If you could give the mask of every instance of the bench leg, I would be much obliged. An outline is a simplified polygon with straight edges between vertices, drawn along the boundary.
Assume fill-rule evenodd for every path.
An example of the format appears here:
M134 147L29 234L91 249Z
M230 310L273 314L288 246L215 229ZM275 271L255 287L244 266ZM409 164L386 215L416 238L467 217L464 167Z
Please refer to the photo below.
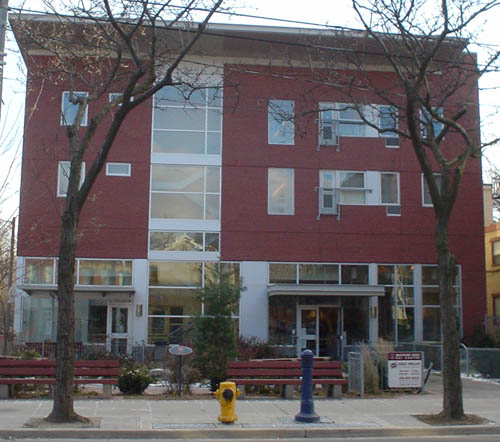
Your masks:
M327 384L328 385L323 385L323 388L326 389L327 395L327 397L331 398L340 399L342 396L342 385L336 384L335 385Z
M112 396L112 385L110 384L103 384L103 396L107 398L111 398Z
M294 385L286 384L281 386L281 397L282 397L286 399L293 399Z
M237 388L240 392L240 396L239 394L238 399L245 399L245 385L237 385Z
M2 384L1 386L0 384L0 399L8 399L9 397L9 385Z

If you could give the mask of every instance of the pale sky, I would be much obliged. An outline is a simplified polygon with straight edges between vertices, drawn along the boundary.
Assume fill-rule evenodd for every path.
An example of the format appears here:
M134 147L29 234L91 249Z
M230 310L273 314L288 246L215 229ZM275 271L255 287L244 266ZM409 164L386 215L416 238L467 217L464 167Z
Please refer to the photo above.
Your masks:
M8 153L1 156L0 163L0 186L14 157L16 159L13 170L9 177L10 184L4 195L8 197L7 201L0 200L0 219L10 218L17 210L19 195L21 140L24 105L25 78L19 66L23 64L11 35L8 34L7 52L4 81L4 92L0 128L0 141L3 149L9 148ZM325 24L361 28L351 8L351 0L226 0L228 6L235 5L234 12L283 19L314 23L320 25ZM483 132L483 141L495 136L500 137L499 111L500 107L500 72L484 76L480 82L480 97ZM476 40L491 45L491 49L500 49L498 26L500 22L500 7L476 23L476 29L481 30ZM217 23L228 22L236 24L240 23L275 26L303 26L298 24L247 18L237 16L231 17L216 15L212 21ZM500 170L500 146L486 149L483 162L483 170L489 169L491 163ZM24 4L25 8L40 10L40 0L27 0ZM479 55L479 62L485 62L482 48L473 48ZM17 7L22 3L18 0L10 0L10 7ZM489 182L488 175L484 173L484 181Z

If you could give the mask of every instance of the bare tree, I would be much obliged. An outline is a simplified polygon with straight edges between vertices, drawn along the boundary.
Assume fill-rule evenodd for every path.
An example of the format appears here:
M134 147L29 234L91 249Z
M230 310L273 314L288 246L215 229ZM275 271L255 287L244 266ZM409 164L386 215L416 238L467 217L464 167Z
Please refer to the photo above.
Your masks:
M448 236L448 227L464 171L469 160L480 157L482 148L499 140L480 141L477 79L495 65L499 56L498 51L480 68L475 55L468 50L470 39L469 30L478 19L500 3L496 1L480 1L464 0L455 2L444 0L433 2L422 0L353 0L352 5L365 31L343 51L332 57L322 48L316 50L325 61L313 72L318 83L332 85L345 94L347 107L356 110L363 122L383 134L409 140L421 167L434 209L435 217L435 240L439 269L440 304L443 351L443 384L444 388L442 418L459 419L464 416L459 360L459 330L456 311L457 299L453 287L456 276L456 261L450 247ZM376 65L387 65L385 82L371 72ZM338 68L339 61L349 68L343 74Z
M74 375L73 369L74 351L74 294L75 252L80 215L95 181L103 167L114 140L128 114L147 100L163 87L180 85L184 82L177 73L182 62L203 33L208 22L224 0L205 2L194 0L173 3L169 1L159 3L143 1L113 3L109 0L89 2L87 7L80 6L69 8L67 15L54 11L42 16L22 16L11 18L15 34L22 47L36 47L46 52L48 61L37 66L37 59L30 59L31 68L30 79L37 77L64 83L69 91L69 100L77 110L72 119L65 122L70 166L66 200L61 216L61 229L57 288L58 310L56 380L52 413L46 418L51 421L68 422L87 419L74 412L72 392ZM118 90L122 92L88 118L88 123L84 124L89 103ZM84 155L96 149L96 153L82 183L81 178ZM199 24L193 24L193 14L204 14ZM97 131L104 131L104 137L96 137ZM77 93L84 86L88 94ZM97 149L91 144L101 140Z

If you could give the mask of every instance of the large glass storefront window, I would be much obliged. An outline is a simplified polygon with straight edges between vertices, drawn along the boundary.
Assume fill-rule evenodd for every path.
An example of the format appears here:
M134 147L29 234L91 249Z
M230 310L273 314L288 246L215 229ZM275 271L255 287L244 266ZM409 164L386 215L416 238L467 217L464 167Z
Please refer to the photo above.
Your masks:
M438 266L427 265L422 267L422 309L423 331L423 341L441 341L440 293L439 284L439 270ZM454 278L455 284L453 288L455 292L455 304L457 311L458 324L460 328L460 316L459 281L459 268L456 266Z
M44 284L51 285L56 283L56 260L53 258L25 258L24 279L24 284Z
M297 296L271 296L269 299L269 341L271 344L282 345L295 345L296 333L296 322Z
M386 285L384 297L379 298L379 311L378 315L379 337L389 341L413 341L415 329L414 318L414 267L410 265L378 265L378 285Z
M240 278L239 263L213 263L169 261L151 261L149 267L148 339L150 343L161 341L172 343L181 343L188 329L186 326L190 323L193 317L204 313L205 309L197 289L213 282L218 269L225 282L235 285L239 284ZM234 315L236 320L239 314L239 304L233 306Z

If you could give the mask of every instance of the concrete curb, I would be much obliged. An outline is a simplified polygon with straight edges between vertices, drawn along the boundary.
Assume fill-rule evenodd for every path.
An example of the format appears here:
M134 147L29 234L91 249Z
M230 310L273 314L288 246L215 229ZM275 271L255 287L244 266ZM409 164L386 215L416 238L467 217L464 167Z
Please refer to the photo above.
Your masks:
M87 439L91 440L116 439L212 439L251 439L260 440L264 439L305 438L348 438L379 437L440 436L495 435L500 434L500 425L470 425L465 426L448 426L421 428L398 427L365 429L355 428L268 428L264 429L250 428L205 429L201 430L186 429L158 430L134 430L130 431L118 430L106 430L80 429L76 430L56 429L45 430L41 429L25 430L0 430L0 439L25 439L29 438L46 439Z

